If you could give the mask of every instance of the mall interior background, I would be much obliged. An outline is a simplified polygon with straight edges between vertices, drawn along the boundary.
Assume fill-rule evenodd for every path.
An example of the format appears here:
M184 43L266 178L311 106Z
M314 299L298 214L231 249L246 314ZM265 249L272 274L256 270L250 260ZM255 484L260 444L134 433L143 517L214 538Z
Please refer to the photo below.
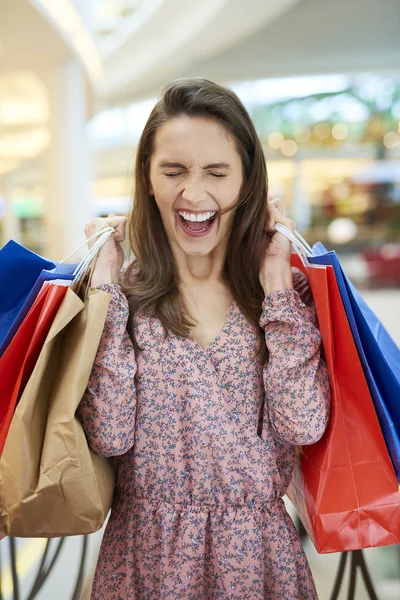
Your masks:
M83 226L92 216L127 213L130 207L135 149L142 129L164 83L179 77L202 76L232 86L252 115L263 144L268 166L270 197L280 196L309 244L321 239L329 249L336 249L349 276L360 289L399 344L400 338L400 0L389 0L191 0L0 0L0 247L11 238L48 257L60 260L84 242ZM365 552L382 600L400 599L400 550L394 547ZM44 600L67 599L72 572L77 569L78 540L69 540L51 576L38 597ZM329 598L338 556L318 556L305 539L321 599ZM19 572L27 590L42 552L42 540L18 541ZM6 540L1 543L3 600L12 598ZM87 573L91 572L101 533L92 537ZM357 600L366 597L360 585Z

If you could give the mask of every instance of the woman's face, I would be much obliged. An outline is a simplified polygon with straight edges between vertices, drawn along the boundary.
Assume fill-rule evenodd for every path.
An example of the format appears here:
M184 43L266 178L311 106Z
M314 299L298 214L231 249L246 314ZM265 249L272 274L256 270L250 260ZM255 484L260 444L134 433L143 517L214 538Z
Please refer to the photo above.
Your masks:
M158 129L155 139L155 147L150 163L150 194L154 195L171 247L191 256L206 256L218 248L225 249L233 221L234 211L220 215L221 211L232 205L238 196L243 180L241 159L231 135L217 120L200 117L193 118L182 116L171 119Z

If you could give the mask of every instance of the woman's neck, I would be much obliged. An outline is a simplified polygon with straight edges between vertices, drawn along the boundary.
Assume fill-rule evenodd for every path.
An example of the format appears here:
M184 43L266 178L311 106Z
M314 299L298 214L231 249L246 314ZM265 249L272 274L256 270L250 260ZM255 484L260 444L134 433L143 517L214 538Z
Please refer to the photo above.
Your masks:
M179 279L186 284L193 287L198 286L202 287L208 283L223 282L224 279L223 274L225 258L225 254L216 250L205 256L191 256L179 251L174 253L178 271Z

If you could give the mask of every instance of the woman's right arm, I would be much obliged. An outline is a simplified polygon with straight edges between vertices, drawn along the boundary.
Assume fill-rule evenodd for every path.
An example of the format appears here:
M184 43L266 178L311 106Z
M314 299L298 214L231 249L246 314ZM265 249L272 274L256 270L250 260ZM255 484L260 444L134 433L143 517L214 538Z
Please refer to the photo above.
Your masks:
M124 254L120 243L125 239L126 218L110 215L106 218L96 218L86 225L85 232L88 238L110 225L116 229L98 253L95 267L91 280L91 286L112 293L104 328L87 388L77 411L90 445L97 454L105 456L112 456L124 454L133 446L136 403L135 375L137 369L133 345L126 329L129 315L128 302L118 282L124 259Z
M136 365L135 354L132 342L126 330L129 312L127 300L119 284L103 284L96 287L112 294L104 328L87 388L78 408L77 414L82 424L90 446L96 454L107 456L113 456L125 453L133 446L134 438L134 428L136 408L136 392L135 383Z

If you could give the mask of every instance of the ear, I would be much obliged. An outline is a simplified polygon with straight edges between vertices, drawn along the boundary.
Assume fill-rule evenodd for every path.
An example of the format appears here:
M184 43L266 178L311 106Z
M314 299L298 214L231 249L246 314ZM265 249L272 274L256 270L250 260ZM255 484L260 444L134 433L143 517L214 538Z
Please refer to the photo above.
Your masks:
M154 191L153 187L151 183L151 181L149 181L148 190L149 195L153 196L154 195Z

